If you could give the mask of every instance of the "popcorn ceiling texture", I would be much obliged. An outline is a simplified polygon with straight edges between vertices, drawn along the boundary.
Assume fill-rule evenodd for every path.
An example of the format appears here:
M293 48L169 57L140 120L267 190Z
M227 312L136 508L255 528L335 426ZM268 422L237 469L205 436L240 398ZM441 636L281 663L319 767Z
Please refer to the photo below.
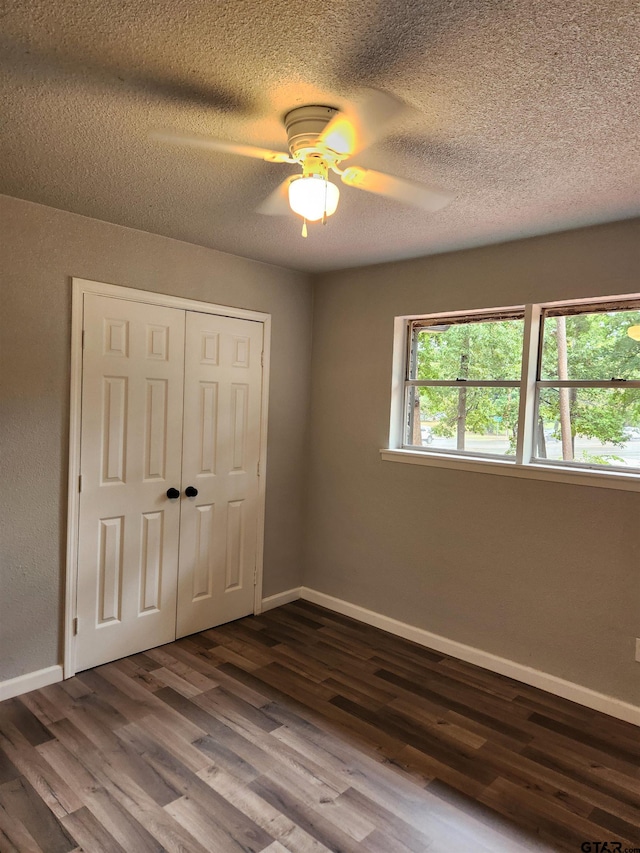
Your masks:
M303 4L285 0L30 0L10 1L1 12L0 42L0 192L107 221L302 270L319 271L450 250L640 215L640 7L636 0L535 0L309 0ZM449 188L457 197L447 209L431 215L342 186L340 207L325 227L315 225L303 241L297 217L264 217L254 209L295 167L162 145L146 138L153 127L195 132L282 149L287 145L281 116L296 105L319 102L343 108L369 86L390 91L408 106L387 137L354 159L359 164Z

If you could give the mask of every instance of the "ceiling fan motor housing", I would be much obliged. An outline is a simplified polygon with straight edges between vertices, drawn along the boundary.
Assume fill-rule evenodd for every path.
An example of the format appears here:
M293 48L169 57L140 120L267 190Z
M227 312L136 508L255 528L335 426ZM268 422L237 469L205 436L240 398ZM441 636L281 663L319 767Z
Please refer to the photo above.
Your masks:
M289 149L292 157L300 161L304 160L309 153L317 151L317 139L332 118L337 114L338 110L332 107L317 105L298 107L285 115L284 122L288 137Z

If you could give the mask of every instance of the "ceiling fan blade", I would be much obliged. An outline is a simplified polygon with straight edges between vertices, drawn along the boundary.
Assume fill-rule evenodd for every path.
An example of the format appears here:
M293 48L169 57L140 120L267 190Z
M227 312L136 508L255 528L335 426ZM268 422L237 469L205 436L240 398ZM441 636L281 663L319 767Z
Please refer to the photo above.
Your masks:
M383 173L358 167L348 167L341 175L342 181L348 186L389 197L407 204L429 211L436 211L444 207L453 199L453 195L443 190L429 187L423 184L402 179Z
M291 183L297 176L293 174L279 184L277 188L261 203L257 209L259 213L267 215L285 215L291 213L289 202L288 190Z
M195 134L184 134L171 131L155 130L150 133L150 138L171 144L189 146L202 149L231 153L277 163L294 163L288 153L275 151L255 146L247 145Z
M350 108L337 114L327 125L319 138L319 142L338 154L352 156L370 145L383 135L388 123L404 109L404 104L392 95L378 90L371 90L361 101Z

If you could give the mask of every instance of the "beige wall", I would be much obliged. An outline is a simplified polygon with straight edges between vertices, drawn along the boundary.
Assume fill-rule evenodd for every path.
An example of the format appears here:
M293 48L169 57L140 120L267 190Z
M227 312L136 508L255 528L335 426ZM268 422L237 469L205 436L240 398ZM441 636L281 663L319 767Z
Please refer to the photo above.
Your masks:
M61 662L60 634L65 540L68 444L71 276L79 277L272 313L272 338L265 551L264 595L269 595L300 583L312 303L309 279L300 274L0 195L0 315L2 391L0 521L0 681Z
M308 533L304 583L308 586L441 635L634 703L640 703L640 665L634 661L634 638L640 635L640 494L386 462L380 460L379 451L388 441L393 320L396 315L505 305L640 291L640 219L459 253L324 275L315 282Z

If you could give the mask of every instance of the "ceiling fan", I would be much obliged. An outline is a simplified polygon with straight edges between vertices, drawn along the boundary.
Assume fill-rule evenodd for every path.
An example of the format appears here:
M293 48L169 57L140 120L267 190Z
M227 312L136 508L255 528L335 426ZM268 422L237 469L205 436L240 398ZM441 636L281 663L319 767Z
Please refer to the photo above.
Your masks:
M322 105L301 106L290 111L283 117L288 139L289 153L209 137L158 130L151 133L151 137L163 142L241 155L275 163L299 164L303 173L289 176L279 186L258 208L261 213L275 215L285 214L292 210L303 218L303 236L307 236L306 223L320 220L324 222L336 211L339 199L339 187L329 179L329 172L335 173L345 185L384 196L430 211L441 209L452 200L452 195L440 189L357 166L341 168L341 164L376 141L405 106L394 97L381 91L372 91L360 104L345 111Z

